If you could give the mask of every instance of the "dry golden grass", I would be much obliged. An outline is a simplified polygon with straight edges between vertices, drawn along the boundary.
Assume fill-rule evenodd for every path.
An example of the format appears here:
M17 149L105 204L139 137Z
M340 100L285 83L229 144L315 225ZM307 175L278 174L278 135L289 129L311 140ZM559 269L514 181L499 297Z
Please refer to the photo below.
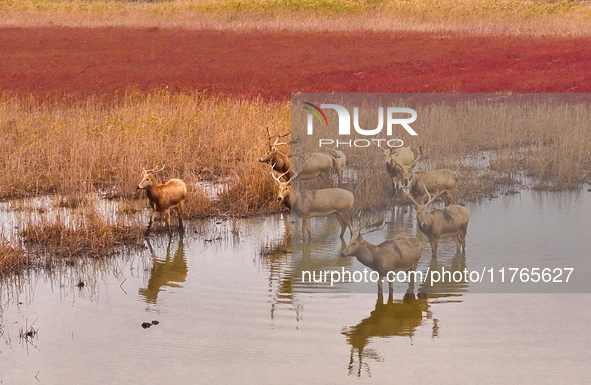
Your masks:
M91 205L84 208L80 217L75 221L65 222L59 215L49 219L45 219L38 223L31 223L23 231L21 235L26 243L58 257L73 257L88 256L95 257L107 255L112 252L114 247L127 245L136 246L143 245L143 232L140 226L112 224L107 221Z
M18 271L25 269L30 265L30 258L29 254L20 247L5 241L0 241L0 274L4 274L9 272Z
M494 196L501 190L510 191L524 184L537 189L557 190L575 188L591 180L591 111L587 103L562 102L558 100L546 100L543 95L525 95L526 100L518 101L513 98L504 103L500 94L496 102L476 101L463 101L444 104L436 103L416 106L419 117L411 126L419 135L413 138L401 129L400 135L405 141L405 146L410 145L423 151L423 156L415 168L416 172L445 168L457 171L459 196L461 201L475 201ZM374 145L369 148L343 146L339 148L346 154L348 166L355 171L356 179L344 186L355 194L355 206L357 210L373 209L386 206L392 202L391 179L387 173L382 152ZM335 138L334 127L315 126L315 136L300 135L300 142L291 150L297 153L326 151L318 147L318 138ZM368 128L377 126L376 108L361 109L360 126ZM328 187L320 181L304 185L304 189ZM367 139L359 135L352 134L351 139ZM304 109L298 109L295 114L305 114ZM305 121L305 117L301 116L298 121ZM327 118L335 120L336 114Z
M189 217L215 214L219 210L229 211L233 214L250 215L265 207L274 194L262 172L269 167L257 161L267 148L267 127L283 132L289 131L289 103L265 103L256 101L204 98L198 94L172 94L163 92L146 95L136 93L127 95L120 103L108 105L88 101L75 105L44 105L7 98L0 99L0 162L4 171L0 177L0 197L7 198L56 193L71 197L63 200L64 205L76 204L80 196L99 191L110 197L137 198L136 187L142 176L142 168L151 168L157 165L167 165L157 176L162 183L171 178L181 178L190 189L187 211ZM196 186L196 182L209 181L213 183L227 179L227 188L219 197L216 207Z
M313 30L450 31L481 34L588 36L591 32L591 6L585 2L563 1L498 0L465 0L453 1L441 0L395 1L377 0L353 1L347 0L191 0L144 2L99 0L95 1L69 0L0 0L0 26L39 26L56 25L89 27L102 26L116 26L206 29L254 30L263 29Z

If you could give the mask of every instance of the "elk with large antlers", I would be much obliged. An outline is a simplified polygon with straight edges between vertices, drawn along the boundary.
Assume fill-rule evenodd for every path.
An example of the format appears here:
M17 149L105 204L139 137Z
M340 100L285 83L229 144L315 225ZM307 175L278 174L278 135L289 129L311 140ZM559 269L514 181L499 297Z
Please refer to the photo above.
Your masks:
M276 146L287 144L290 142L284 142L282 143L278 142L280 138L289 135L289 133L282 135L278 135L273 144L271 144L271 136L269 136L269 150L258 160L261 162L270 164L274 170L281 174L285 180L291 180L290 168L291 170L291 161L289 157L278 150Z
M148 170L143 169L143 178L136 189L145 189L151 206L151 210L150 220L145 234L148 236L154 219L157 213L163 213L168 229L169 233L172 233L170 221L170 210L174 208L177 210L179 218L179 228L183 230L183 224L182 220L183 214L183 207L187 192L186 184L181 179L171 179L164 184L159 185L154 173L164 170L164 166L158 170L154 169Z
M387 240L377 245L372 244L364 239L362 236L378 229L375 229L362 233L362 230L367 226L362 226L353 236L346 248L342 252L341 256L354 256L364 265L379 273L378 286L378 293L382 293L382 281L387 277L389 272L397 273L401 271L415 271L422 254L423 247L420 241L415 237L410 236L401 238L394 240ZM393 280L388 278L389 288L389 292L393 294Z
M392 178L393 195L399 196L399 194L403 172L404 169L411 170L419 159L420 155L419 152L415 160L415 155L410 146L401 148L396 151L392 148L386 149L382 148L387 171Z
M352 193L346 190L338 188L333 188L317 190L299 191L292 191L291 184L291 180L287 182L283 182L272 174L273 178L277 181L280 190L277 199L299 216L302 220L302 235L305 241L307 235L309 242L311 238L310 217L326 217L334 213L341 226L341 232L340 236L342 239L347 228L352 232L350 212L354 204L354 197Z
M416 209L417 226L422 233L428 238L432 251L432 258L436 258L438 247L439 239L443 237L452 237L457 247L457 253L459 254L461 250L465 252L467 228L470 217L469 211L464 207L456 204L450 205L442 209L436 209L428 212L429 205L441 194L438 188L433 198L429 193L426 186L422 185L429 198L427 203L421 200L416 201L410 194L409 197L413 202Z

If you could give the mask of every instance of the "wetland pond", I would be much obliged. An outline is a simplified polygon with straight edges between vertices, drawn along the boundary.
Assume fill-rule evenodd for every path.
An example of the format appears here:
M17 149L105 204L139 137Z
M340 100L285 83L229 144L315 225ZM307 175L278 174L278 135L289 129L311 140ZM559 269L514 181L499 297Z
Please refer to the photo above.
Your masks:
M306 283L300 278L303 270L363 269L356 259L340 257L339 223L333 218L312 218L313 236L310 245L302 245L300 220L292 225L288 214L235 220L213 219L188 223L184 235L153 234L142 251L98 259L82 259L48 268L3 277L0 284L0 383L5 384L216 384L272 384L415 383L582 384L591 381L591 296L585 279L590 271L591 192L585 189L557 193L526 190L468 206L471 215L465 255L455 255L455 244L450 240L441 242L437 261L432 261L429 244L420 236L425 246L418 270L473 270L551 266L573 268L573 285L563 289L530 283L515 287L466 280L448 285L417 284L411 294L406 286L396 284L393 299L378 297L376 285ZM387 213L385 227L366 236L372 244L404 234L416 234L413 208L401 206ZM293 226L291 253L260 254L269 245L283 241Z

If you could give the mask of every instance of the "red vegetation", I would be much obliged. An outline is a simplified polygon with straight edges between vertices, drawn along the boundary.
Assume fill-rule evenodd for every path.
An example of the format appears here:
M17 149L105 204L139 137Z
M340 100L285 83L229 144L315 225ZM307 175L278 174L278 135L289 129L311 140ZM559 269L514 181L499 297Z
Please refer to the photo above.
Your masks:
M111 100L130 88L145 91L167 88L172 91L203 90L233 96L260 96L266 99L287 99L293 92L591 92L591 38L578 38L467 36L437 33L311 32L253 32L209 31L149 28L143 29L115 28L53 28L0 28L0 92L20 96L32 94L41 99L95 96Z

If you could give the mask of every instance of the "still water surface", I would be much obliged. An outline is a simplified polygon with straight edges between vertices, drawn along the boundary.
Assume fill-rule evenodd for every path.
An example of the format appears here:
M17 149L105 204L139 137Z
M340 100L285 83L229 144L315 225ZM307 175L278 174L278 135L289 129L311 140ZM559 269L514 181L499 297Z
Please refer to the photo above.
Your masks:
M397 286L393 299L377 297L374 283L369 290L343 285L330 289L301 282L297 275L304 269L360 269L357 260L339 257L338 223L333 219L312 219L315 236L310 246L302 246L299 221L293 230L292 256L279 253L262 257L259 252L268 243L281 241L290 225L288 215L233 221L216 220L191 223L184 236L153 235L144 252L97 261L86 261L20 276L5 277L0 285L0 384L53 384L74 383L152 384L345 383L456 383L584 384L591 380L591 295L583 293L502 293L489 286L491 293L478 293L480 285L466 282L435 288L420 284L409 294L406 286ZM442 242L437 263L431 261L428 242L419 269L434 267L479 269L483 266L531 265L531 256L557 264L578 261L576 269L588 269L591 192L581 191L557 193L537 193L528 191L470 206L471 218L466 256L456 256L453 241ZM384 230L367 235L375 243L405 233L416 234L412 210L389 211ZM20 338L31 326L36 335ZM159 322L144 330L142 323Z

